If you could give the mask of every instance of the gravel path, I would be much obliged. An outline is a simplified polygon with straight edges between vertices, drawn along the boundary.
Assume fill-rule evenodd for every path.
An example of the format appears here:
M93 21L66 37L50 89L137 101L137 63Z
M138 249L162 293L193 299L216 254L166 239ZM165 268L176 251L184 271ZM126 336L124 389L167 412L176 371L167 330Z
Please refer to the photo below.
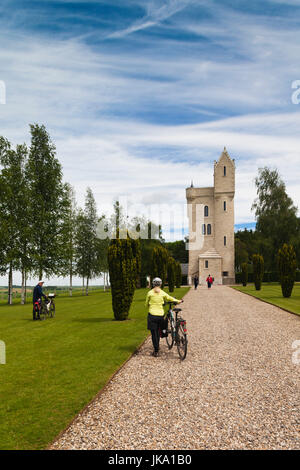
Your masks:
M292 363L292 342L300 339L300 318L225 286L217 286L209 290L204 287L189 291L182 307L187 323L189 338L188 355L185 361L180 362L175 348L169 352L163 339L160 358L150 357L152 349L150 338L113 379L102 394L80 415L60 438L52 445L52 449L265 449L300 449L299 381L300 375L300 366Z

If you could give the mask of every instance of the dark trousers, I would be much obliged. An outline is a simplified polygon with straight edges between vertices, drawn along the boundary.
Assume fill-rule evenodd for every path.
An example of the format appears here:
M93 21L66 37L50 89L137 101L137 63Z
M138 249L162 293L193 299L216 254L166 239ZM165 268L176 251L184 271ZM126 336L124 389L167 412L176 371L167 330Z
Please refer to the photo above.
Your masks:
M33 320L41 319L40 318L39 311L37 307L38 306L33 305Z
M152 341L155 352L158 352L159 348L160 336L160 331L159 331L162 325L163 320L163 316L157 316L149 314L148 315L148 328L151 332L152 337Z

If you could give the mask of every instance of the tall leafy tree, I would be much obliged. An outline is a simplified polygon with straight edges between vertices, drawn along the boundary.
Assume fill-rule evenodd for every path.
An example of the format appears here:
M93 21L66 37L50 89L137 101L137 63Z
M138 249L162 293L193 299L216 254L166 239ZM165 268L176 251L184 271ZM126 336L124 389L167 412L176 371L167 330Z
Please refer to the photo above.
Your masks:
M61 273L69 276L69 295L72 296L73 277L75 268L75 256L76 218L77 214L76 209L75 193L74 189L70 184L66 183L63 189L62 205L63 209L63 215L60 240L61 244L60 250L62 254L63 263Z
M273 246L273 252L278 250L284 243L288 243L298 230L297 207L294 206L292 199L288 196L284 182L279 175L278 171L266 167L259 169L258 176L255 181L257 192L257 197L253 204L252 208L254 209L257 222L256 229L264 238L272 240Z
M103 283L104 291L106 291L106 287L108 283L108 274L109 270L108 261L108 249L110 242L111 236L113 231L111 225L111 220L104 215L103 215L98 219L97 232L97 253L98 271L102 274L103 278Z
M80 211L77 218L76 241L77 272L86 282L85 292L88 296L89 281L100 274L99 267L98 250L97 227L98 220L96 203L91 189L87 188L84 211Z
M30 217L32 230L32 255L34 270L41 279L44 273L47 277L60 271L62 262L59 243L61 226L63 217L63 194L62 171L61 165L56 157L56 150L44 125L30 125L31 141L29 156L26 166L26 176L29 186L30 207L31 213Z
M181 263L188 263L188 251L186 248L186 243L187 241L185 237L185 240L181 240L172 242L166 242L164 245L167 249L172 257L177 261Z
M20 269L22 273L22 291L21 302L25 303L25 288L26 270L30 269L30 259L28 249L31 232L29 228L28 195L28 191L24 168L27 156L27 149L25 145L18 145L15 150L11 148L10 143L1 137L0 148L0 160L2 167L0 186L0 204L2 243L2 259L8 270L8 303L12 305L12 295L13 269Z
M85 280L87 273L87 268L86 270L87 262L87 253L89 249L88 228L86 218L84 211L80 208L78 211L76 218L75 239L75 248L76 270L76 274L82 278L82 292L84 295Z

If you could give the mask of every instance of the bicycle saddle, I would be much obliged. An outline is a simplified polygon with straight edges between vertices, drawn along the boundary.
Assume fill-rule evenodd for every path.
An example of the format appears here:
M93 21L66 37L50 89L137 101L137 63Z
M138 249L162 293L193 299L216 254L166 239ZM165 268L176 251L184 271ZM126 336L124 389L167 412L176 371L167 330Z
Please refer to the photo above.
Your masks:
M173 311L178 312L182 310L181 308L173 308Z

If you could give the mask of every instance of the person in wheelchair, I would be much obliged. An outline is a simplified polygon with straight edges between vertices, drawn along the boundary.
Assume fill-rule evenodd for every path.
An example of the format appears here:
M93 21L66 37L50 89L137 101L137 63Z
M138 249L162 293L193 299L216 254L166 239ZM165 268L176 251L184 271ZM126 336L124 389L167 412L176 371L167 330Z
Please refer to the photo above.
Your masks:
M40 311L42 299L42 296L46 300L48 299L46 295L44 294L42 289L43 287L44 281L40 280L33 290L33 320L39 320L40 318Z

